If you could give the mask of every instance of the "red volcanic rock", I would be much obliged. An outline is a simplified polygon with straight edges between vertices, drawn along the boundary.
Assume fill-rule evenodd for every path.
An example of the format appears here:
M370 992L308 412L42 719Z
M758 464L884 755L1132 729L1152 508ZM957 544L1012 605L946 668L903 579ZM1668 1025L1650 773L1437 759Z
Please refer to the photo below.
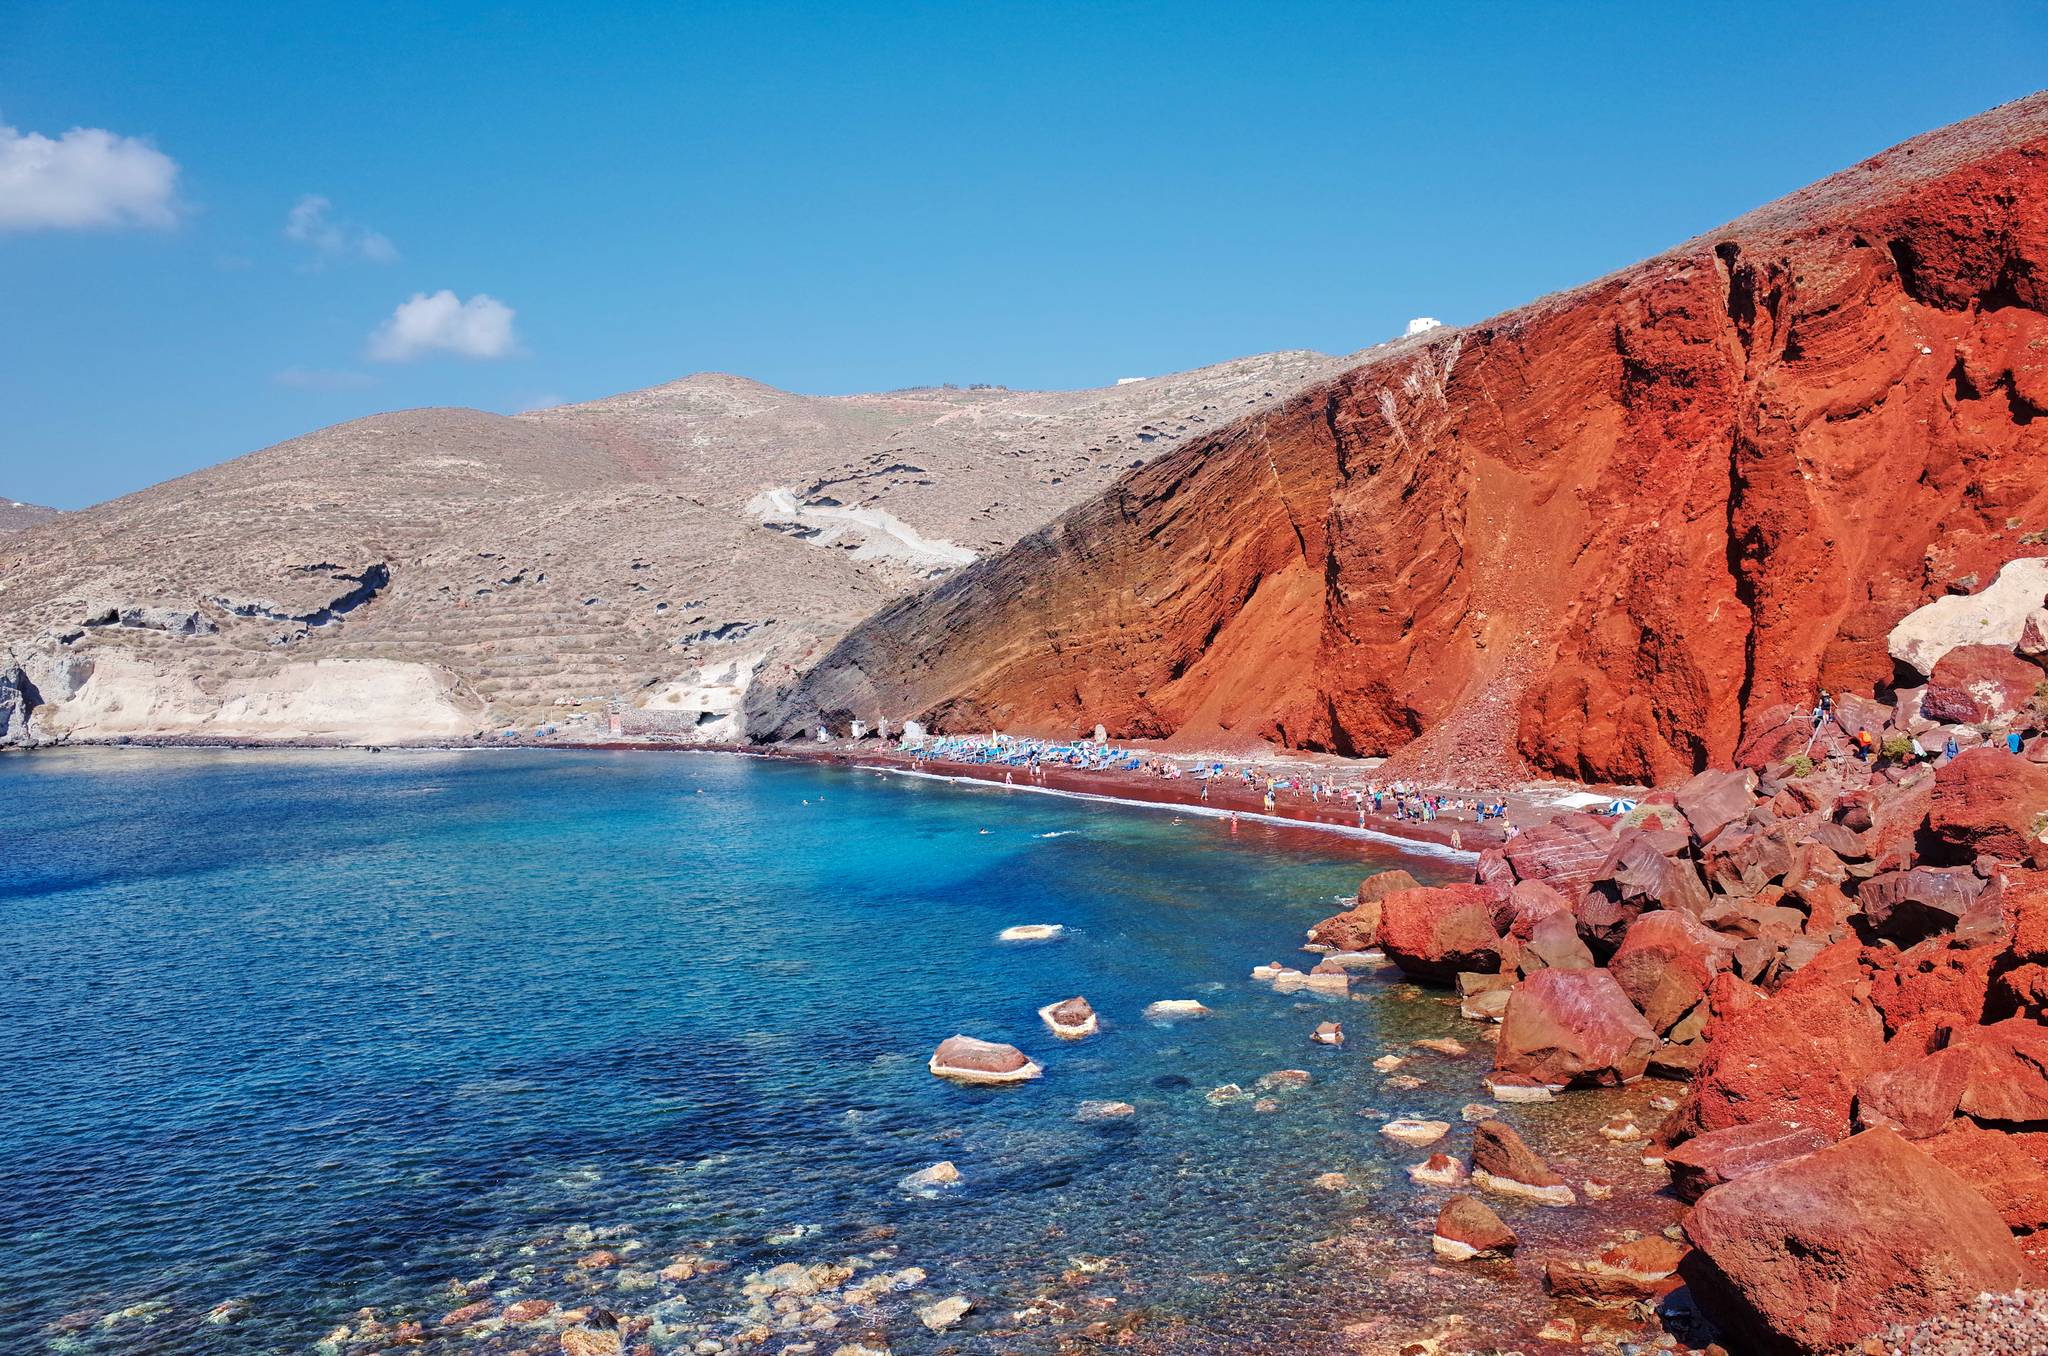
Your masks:
M1382 914L1381 902L1377 898L1319 922L1308 931L1307 939L1311 944L1328 947L1341 952L1361 951L1376 945Z
M2048 827L2048 766L2030 761L1998 748L1988 746L1964 751L1937 772L1925 823L1933 851L1946 860L1966 863L1982 853L2007 861L2020 861L2036 855L2048 861L2048 846L2040 838Z
M1976 1025L1988 1010L1992 972L2002 953L1993 945L1972 945L1950 936L1931 937L1893 956L1879 958L1878 953L1866 953L1876 961L1871 977L1871 997L1890 1031L1897 1033L1910 1024L1930 1018L1944 1018L1957 1025Z
M1591 969L1596 961L1582 939L1572 914L1566 910L1544 916L1532 926L1518 953L1519 967L1525 975L1545 968L1564 969Z
M1269 411L1195 435L1025 540L871 616L790 690L762 682L749 695L749 729L766 736L890 712L942 731L1107 732L1204 748L1259 742L1357 755L1396 754L1391 776L1440 768L1472 778L1529 767L1592 781L1660 784L1728 763L1744 735L1828 689L1861 692L1893 679L1888 633L1950 580L2031 552L2004 521L2048 522L2048 421L2033 418L2048 262L2048 97L2033 96L1907 144L1628 270L1480 324L1388 345L1358 367Z
M1475 1126L1472 1153L1472 1168L1499 1180L1542 1190L1552 1190L1564 1186L1564 1180L1522 1138L1513 1128L1497 1120L1485 1120Z
M1769 996L1730 986L1740 981L1718 975L1708 994L1715 1020L1709 1027L1709 1048L1685 1101L1664 1132L1674 1142L1704 1132L1768 1119L1810 1124L1836 1138L1848 1133L1856 1088L1883 1063L1885 1034L1856 945L1848 940L1827 949Z
M1434 1228L1433 1245L1438 1253L1454 1260L1504 1257L1518 1245L1516 1235L1491 1208L1473 1196L1459 1195L1451 1198L1441 1209Z
M1378 872L1365 878L1356 894L1357 903L1361 906L1378 902L1397 890L1420 888L1421 883L1404 869L1392 869Z
M1615 832L1602 821L1587 814L1566 813L1517 834L1503 849L1519 880L1546 882L1569 899L1576 898L1600 871L1615 843Z
M1614 946L1636 917L1646 910L1683 910L1693 914L1704 912L1711 900L1698 871L1690 863L1664 854L1658 841L1666 834L1626 829L1578 903L1577 914L1589 937L1605 946Z
M1708 843L1727 825L1747 816L1752 806L1757 779L1755 773L1745 768L1731 771L1708 771L1699 773L1677 789L1677 803L1694 838L1701 843Z
M1950 1045L1869 1077L1859 1090L1856 1111L1861 1124L1890 1126L1910 1138L1925 1138L1943 1131L1958 1113L1992 1127L2016 1128L2048 1120L2048 1030L2026 1018L2015 1018L1987 1027L1967 1027L1956 1032Z
M1607 1245L1587 1261L1553 1260L1545 1265L1546 1288L1553 1295L1601 1305L1659 1296L1678 1287L1677 1272L1686 1250L1662 1237L1653 1236Z
M1664 1033L1701 1001L1712 976L1732 966L1735 943L1683 911L1664 909L1642 915L1630 928L1608 967L1618 985L1657 1033Z
M1816 1151L1833 1142L1833 1138L1817 1128L1781 1121L1763 1121L1712 1131L1689 1140L1664 1154L1664 1164L1670 1175L1673 1190L1682 1200L1695 1201L1711 1188L1789 1159Z
M1858 891L1857 902L1878 935L1909 944L1932 933L1954 929L1983 892L1986 882L1968 867L1939 868L1916 867L1909 870L1886 873L1868 878Z
M2043 680L2042 670L2003 646L1975 645L1950 649L1937 663L1920 703L1922 717L1943 724L1970 724L2005 721L2028 704L2036 688Z
M1508 935L1518 940L1526 940L1540 921L1557 913L1572 914L1572 904L1556 889L1540 881L1515 883L1508 897Z
M2028 1279L2026 1262L1998 1214L1962 1178L1890 1131L1879 1129L1755 1172L1706 1192L1686 1218L1685 1230L1695 1249L1684 1272L1707 1312L1744 1340L1742 1349L1768 1356L1833 1349L1891 1323L1915 1320L1974 1300L1978 1293L2011 1291Z
M1542 969L1517 984L1509 999L1497 1043L1496 1070L1526 1075L1550 1084L1617 1084L1641 1077L1658 1045L1657 1036L1610 973L1601 969Z
M1406 974L1449 984L1460 971L1491 973L1501 969L1503 940L1493 926L1492 895L1484 886L1454 885L1440 888L1424 887L1393 892L1381 901L1380 945Z
M2036 1231L2048 1226L2048 1132L2007 1133L1981 1127L1969 1120L1958 1120L1940 1133L1918 1142L1917 1146L1961 1178L1988 1201L2009 1229Z

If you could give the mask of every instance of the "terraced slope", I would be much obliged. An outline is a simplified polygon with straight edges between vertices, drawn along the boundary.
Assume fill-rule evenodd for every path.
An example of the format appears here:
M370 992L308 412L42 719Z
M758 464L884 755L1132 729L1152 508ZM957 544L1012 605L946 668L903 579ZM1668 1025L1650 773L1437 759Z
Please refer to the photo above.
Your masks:
M239 738L408 739L601 715L621 703L628 723L730 737L739 696L761 671L784 680L875 607L1011 541L1148 458L1344 367L1347 359L1287 352L1081 393L935 389L839 398L802 397L733 376L703 375L622 396L515 417L458 409L409 410L339 425L0 539L0 679L44 738L197 735ZM0 738L22 738L27 719L0 708Z

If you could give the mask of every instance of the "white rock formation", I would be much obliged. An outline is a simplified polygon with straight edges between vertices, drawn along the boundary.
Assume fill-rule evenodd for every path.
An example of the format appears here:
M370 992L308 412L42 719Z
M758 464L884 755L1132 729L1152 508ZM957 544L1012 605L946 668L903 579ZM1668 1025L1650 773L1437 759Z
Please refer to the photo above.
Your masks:
M1950 649L1972 645L1993 645L2011 649L2021 640L2028 617L2048 600L2048 557L2008 561L1990 584L1975 594L1945 596L1910 613L1897 624L1888 637L1889 655L1925 676Z

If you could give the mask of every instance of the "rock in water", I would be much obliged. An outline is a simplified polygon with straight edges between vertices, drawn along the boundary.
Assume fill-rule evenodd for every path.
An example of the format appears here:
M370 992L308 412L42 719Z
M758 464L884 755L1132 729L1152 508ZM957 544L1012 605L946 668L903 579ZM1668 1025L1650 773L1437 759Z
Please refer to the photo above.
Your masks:
M999 932L997 940L1004 942L1038 942L1056 940L1064 936L1064 926L1059 924L1027 924L1008 927Z
M1155 1001L1144 1008L1144 1015L1151 1020L1166 1021L1202 1017L1212 1010L1197 1000L1176 999Z
M1127 1118L1135 1114L1135 1107L1127 1102L1111 1100L1085 1100L1076 1107L1075 1119L1086 1122L1095 1122Z
M1517 1244L1516 1235L1486 1203L1468 1195L1452 1197L1441 1209L1433 1232L1432 1247L1437 1254L1453 1261L1501 1258L1512 1252Z
M958 1324L972 1308L972 1302L963 1296L953 1296L922 1307L917 1310L920 1321L929 1330L935 1333L947 1331Z
M917 1193L926 1193L957 1186L963 1177L951 1161L942 1161L907 1175L898 1182L899 1187L904 1190Z
M1566 1206L1576 1203L1576 1193L1526 1143L1515 1130L1499 1121L1483 1121L1475 1126L1472 1159L1471 1181L1482 1189L1547 1205Z
M1526 1075L1548 1085L1615 1085L1641 1078L1658 1043L1657 1035L1609 971L1602 969L1542 969L1520 982L1508 999L1495 1058L1497 1071Z
M1013 1046L985 1041L963 1035L955 1035L941 1043L929 1062L930 1072L940 1077L967 1084L1004 1084L1036 1079L1042 1075L1042 1068Z
M1066 1000L1040 1008L1037 1013L1052 1031L1063 1039L1076 1040L1097 1033L1098 1021L1096 1014L1084 997L1077 996Z
M1830 1350L1893 1322L1909 1322L1969 1303L1981 1292L2004 1293L2027 1283L2028 1267L2009 1230L1989 1204L1961 1178L1889 1130L1874 1129L1808 1155L1787 1160L1709 1190L1688 1215L1684 1228L1695 1249L1683 1272L1707 1311L1761 1356Z
M1311 1034L1311 1040L1316 1043L1334 1047L1341 1047L1344 1043L1344 1033L1340 1023L1326 1021L1318 1025Z
M1380 1134L1398 1142L1418 1147L1432 1144L1441 1139L1448 1133L1450 1126L1448 1122L1405 1118L1399 1118L1382 1125Z

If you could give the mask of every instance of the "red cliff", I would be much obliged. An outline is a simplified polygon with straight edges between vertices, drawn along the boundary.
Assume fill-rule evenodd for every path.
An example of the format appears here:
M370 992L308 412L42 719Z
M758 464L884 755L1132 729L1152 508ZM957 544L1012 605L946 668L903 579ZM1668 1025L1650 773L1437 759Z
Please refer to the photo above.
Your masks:
M1149 464L1013 548L872 617L791 690L755 694L754 729L789 734L820 720L921 717L934 728L1069 734L1093 730L1202 747L1255 741L1356 755L1399 754L1398 769L1463 777L1534 769L1595 780L1663 781L1731 760L1744 737L1780 723L1820 685L1865 693L1893 680L1886 634L1909 611L2038 547L2048 516L2048 286L2048 94L1913 140L1623 273L1468 328L1406 340L1326 384Z

